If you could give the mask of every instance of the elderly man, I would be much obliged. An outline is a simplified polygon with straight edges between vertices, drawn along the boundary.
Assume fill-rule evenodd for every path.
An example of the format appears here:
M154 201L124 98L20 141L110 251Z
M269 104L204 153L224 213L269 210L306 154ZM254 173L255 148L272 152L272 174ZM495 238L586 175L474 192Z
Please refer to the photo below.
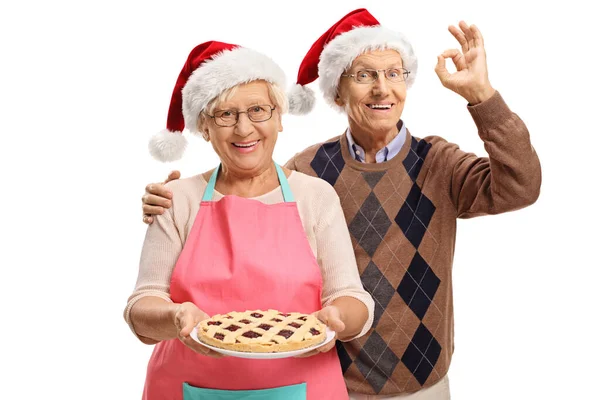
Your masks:
M290 99L291 112L306 113L312 106L312 95L305 85L317 79L327 102L348 116L348 127L343 134L298 153L288 163L286 167L327 180L339 194L352 238L362 283L375 299L375 317L372 329L363 338L336 345L351 399L391 398L414 399L450 399L447 375L453 351L452 265L456 232L456 219L512 211L531 205L538 198L541 182L541 167L525 124L508 107L489 81L483 39L478 29L461 21L458 28L451 25L449 29L463 50L447 50L439 56L435 70L443 86L463 96L489 157L478 157L437 136L419 138L412 135L401 119L408 89L416 77L417 61L410 44L403 35L385 28L365 9L358 9L343 17L315 42L299 68L298 82ZM151 224L153 216L169 206L169 194L161 184L150 184L144 197L144 221ZM446 58L451 58L457 71L450 74L445 65ZM168 179L178 178L176 170Z

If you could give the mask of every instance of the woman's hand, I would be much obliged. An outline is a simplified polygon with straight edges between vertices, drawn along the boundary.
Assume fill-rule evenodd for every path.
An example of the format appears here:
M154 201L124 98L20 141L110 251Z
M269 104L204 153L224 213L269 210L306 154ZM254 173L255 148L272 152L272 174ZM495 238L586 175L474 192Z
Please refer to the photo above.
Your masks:
M158 215L163 214L165 210L171 207L172 194L164 185L169 182L180 178L180 171L172 171L164 182L152 183L147 185L145 189L145 194L142 196L143 222L147 224L152 224L154 220L152 215Z
M194 327L203 320L210 318L207 314L199 309L196 305L190 302L186 302L179 305L174 312L173 321L176 328L177 328L179 340L192 350L200 354L218 358L223 356L222 355L202 345L193 339L190 335Z
M329 342L321 346L316 349L298 356L299 358L309 357L321 353L329 352L335 345L338 335L338 333L344 331L345 325L341 318L341 314L338 307L330 305L313 314L322 322L326 324L328 328L335 332L336 332L335 338Z
M452 25L448 29L462 47L462 53L457 49L450 49L445 51L437 57L437 64L435 70L443 86L455 92L463 97L472 105L478 104L492 97L495 92L488 78L488 74L485 49L482 35L475 25L468 26L464 21L460 21L459 25L460 29ZM451 58L456 68L456 72L450 73L446 68L445 59Z

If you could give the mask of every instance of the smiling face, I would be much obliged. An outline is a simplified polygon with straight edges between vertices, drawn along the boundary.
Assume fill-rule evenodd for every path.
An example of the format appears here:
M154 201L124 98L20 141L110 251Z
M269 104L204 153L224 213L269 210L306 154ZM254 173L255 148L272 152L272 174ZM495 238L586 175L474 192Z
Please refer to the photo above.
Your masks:
M393 83L386 79L383 71L379 71L377 80L373 83L365 84L359 83L350 77L341 77L338 89L338 96L335 101L339 106L343 107L348 116L351 132L358 138L364 135L393 138L398 132L396 125L400 118L403 110L407 91L406 82L402 81ZM346 74L355 74L362 69L372 69L379 70L403 67L401 55L394 50L385 50L368 52L356 58Z
M225 110L241 111L237 124L230 127L222 127L217 125L214 119L203 115L199 123L201 131L207 135L222 163L224 169L241 176L257 176L273 164L272 156L278 133L282 131L280 106L270 97L268 84L263 81L254 81L249 83L237 86L227 100L220 102L214 106L214 112ZM261 122L252 122L248 117L247 110L254 106L261 105L278 106L272 111L271 119Z

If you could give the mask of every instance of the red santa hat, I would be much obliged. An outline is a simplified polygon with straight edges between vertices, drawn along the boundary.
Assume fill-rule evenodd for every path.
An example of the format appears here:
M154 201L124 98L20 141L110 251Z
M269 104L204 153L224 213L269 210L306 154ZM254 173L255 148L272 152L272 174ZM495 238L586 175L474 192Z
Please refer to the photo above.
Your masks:
M187 128L192 133L198 134L198 119L200 114L210 102L226 90L237 85L257 80L264 80L285 89L285 75L282 69L270 58L253 50L236 45L214 41L209 41L196 46L189 55L179 75L173 91L167 118L166 128L150 139L149 149L152 156L158 160L165 162L177 160L181 158L188 143L182 133L183 129Z
M289 93L290 114L306 114L312 110L314 103L314 94L312 90L305 86L319 78L319 85L326 101L336 109L341 109L335 103L340 76L351 66L356 57L370 51L391 49L399 52L403 61L403 67L411 72L406 81L407 87L411 86L416 76L418 62L411 45L404 35L383 27L366 9L362 8L350 12L323 34L312 46L301 63L298 74L297 83Z

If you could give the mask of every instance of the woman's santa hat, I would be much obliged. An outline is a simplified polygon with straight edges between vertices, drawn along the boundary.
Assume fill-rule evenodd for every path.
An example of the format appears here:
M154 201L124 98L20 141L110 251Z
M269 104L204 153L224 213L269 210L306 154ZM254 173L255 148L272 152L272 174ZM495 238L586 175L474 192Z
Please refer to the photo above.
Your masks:
M369 51L384 50L390 49L398 51L402 58L404 68L411 71L406 81L407 87L411 86L416 76L418 63L411 45L404 35L383 27L366 9L362 8L351 12L335 24L314 43L306 55L299 68L297 83L292 89L289 94L290 113L299 115L309 113L314 105L314 92L309 88L305 86L319 78L319 85L326 101L336 109L341 109L335 102L340 77L352 64L357 57Z
M166 128L157 134L150 140L149 149L152 156L158 160L165 162L177 160L181 158L188 142L181 132L186 128L193 133L198 133L198 119L200 114L210 102L226 90L237 85L257 80L264 80L283 88L285 87L285 75L282 69L272 60L268 57L255 51L235 45L216 41L209 41L199 45L192 50L178 77L173 91L167 118Z

